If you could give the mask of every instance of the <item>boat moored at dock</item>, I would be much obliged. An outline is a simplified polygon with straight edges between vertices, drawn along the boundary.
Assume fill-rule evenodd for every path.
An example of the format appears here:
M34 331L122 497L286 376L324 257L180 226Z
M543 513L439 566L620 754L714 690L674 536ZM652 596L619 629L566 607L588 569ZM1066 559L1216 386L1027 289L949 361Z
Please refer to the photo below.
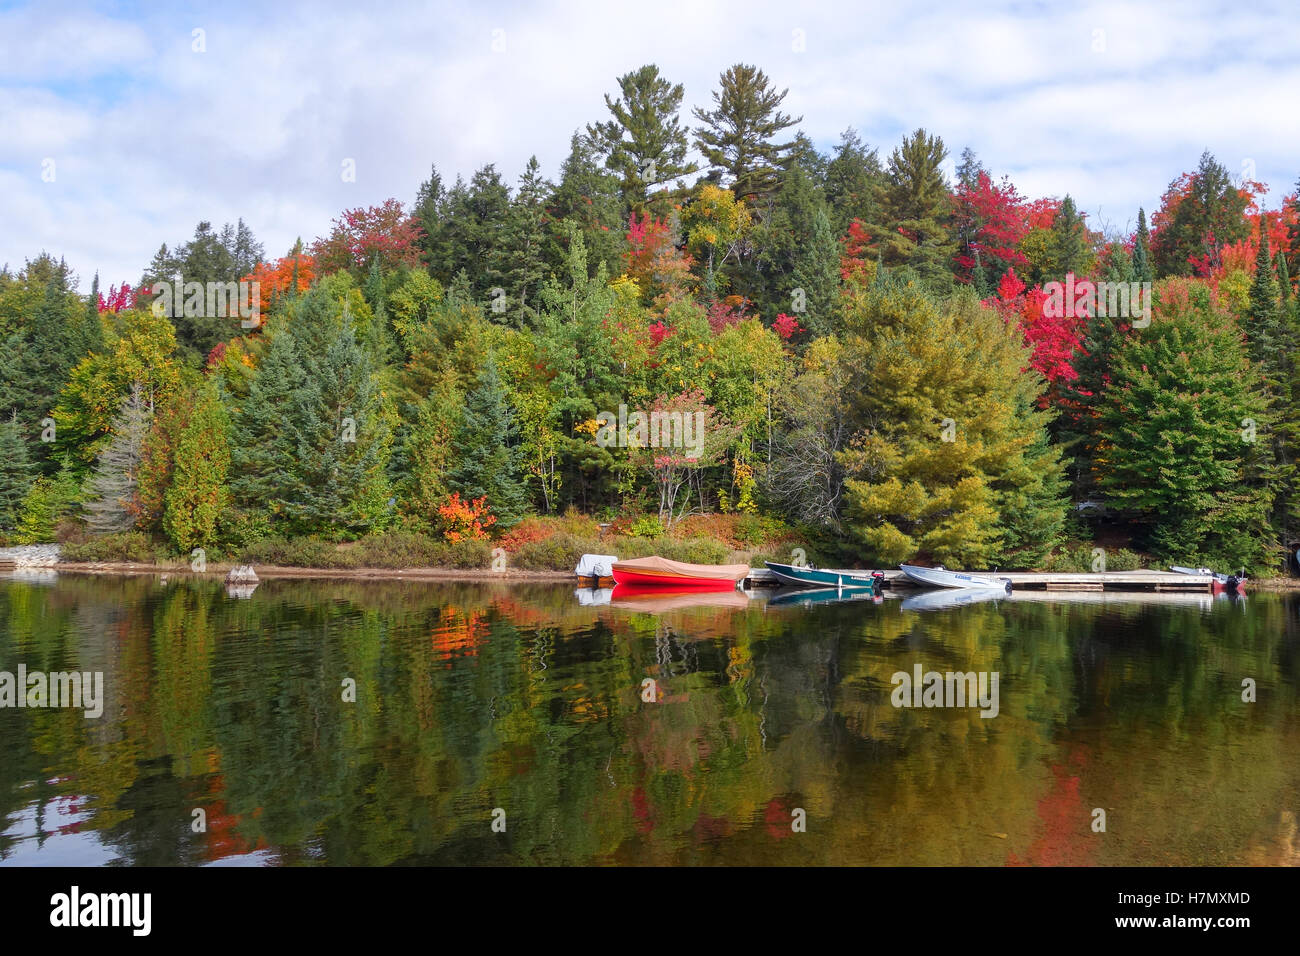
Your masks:
M1008 578L962 572L950 571L942 567L930 568L901 564L900 569L911 580L923 586L932 587L976 589L999 589L1009 593L1012 589L1012 583Z

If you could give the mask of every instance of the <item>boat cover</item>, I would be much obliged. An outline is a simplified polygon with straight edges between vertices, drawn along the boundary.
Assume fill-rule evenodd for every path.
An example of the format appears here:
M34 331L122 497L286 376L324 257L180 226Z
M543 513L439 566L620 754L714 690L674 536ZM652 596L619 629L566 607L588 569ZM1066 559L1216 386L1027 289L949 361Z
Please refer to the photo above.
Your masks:
M593 576L598 577L611 577L611 566L619 560L616 556L608 555L583 554L576 567L575 574L581 577Z
M748 576L751 570L749 566L740 564L728 565L702 565L679 562L656 556L616 562L618 569L623 570L673 577L739 581Z

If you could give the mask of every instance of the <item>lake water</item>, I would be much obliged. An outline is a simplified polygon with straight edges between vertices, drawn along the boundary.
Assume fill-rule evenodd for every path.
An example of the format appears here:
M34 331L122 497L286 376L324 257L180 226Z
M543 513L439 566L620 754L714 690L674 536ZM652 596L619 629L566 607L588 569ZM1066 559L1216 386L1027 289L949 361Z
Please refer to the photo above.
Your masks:
M0 671L102 673L102 716L67 707L0 707L0 864L915 864L1034 865L1300 864L1300 707L1300 601L1288 596L1037 595L935 609L900 600L781 604L734 594L703 603L583 596L561 585L269 580L241 598L214 581L59 574L0 578ZM998 675L995 717L975 706L895 706L895 674L913 674L930 672Z

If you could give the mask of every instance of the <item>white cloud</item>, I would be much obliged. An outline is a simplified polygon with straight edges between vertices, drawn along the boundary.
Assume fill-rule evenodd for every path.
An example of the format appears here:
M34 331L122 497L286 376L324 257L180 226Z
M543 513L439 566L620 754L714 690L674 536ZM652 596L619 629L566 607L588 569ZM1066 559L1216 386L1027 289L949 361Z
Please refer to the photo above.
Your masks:
M1096 1L1057 11L1013 2L981 12L959 2L922 14L907 4L800 6L771 2L557 3L535 8L513 4L462 9L413 5L376 12L356 3L329 7L251 4L204 12L67 10L51 17L36 3L0 14L0 252L0 262L18 263L44 249L65 256L86 280L97 269L105 282L135 279L160 244L183 241L198 220L246 220L273 255L325 232L342 209L396 197L409 203L433 162L448 181L491 161L512 184L532 153L554 179L574 129L601 118L616 77L649 61L686 88L686 106L708 106L718 73L736 61L755 63L790 92L785 107L824 149L850 124L885 157L902 134L920 125L942 136L954 155L969 144L996 176L1009 172L1023 195L1073 195L1082 208L1122 228L1208 147L1236 174L1249 158L1277 201L1299 172L1300 126L1290 121L1300 89L1300 44L1284 10L1158 8ZM357 181L345 184L338 175L344 159L356 160ZM41 181L41 160L56 158L57 182ZM206 53L191 51L191 30L205 29Z

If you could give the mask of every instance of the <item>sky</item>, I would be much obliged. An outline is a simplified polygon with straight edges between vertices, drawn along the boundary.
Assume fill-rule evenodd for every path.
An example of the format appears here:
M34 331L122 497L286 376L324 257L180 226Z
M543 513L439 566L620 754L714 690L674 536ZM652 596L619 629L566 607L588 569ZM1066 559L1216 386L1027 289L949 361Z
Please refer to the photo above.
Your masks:
M1274 209L1300 178L1300 17L1284 4L981 3L639 2L476 3L469 9L442 3L8 3L0 0L0 262L15 270L43 251L66 258L86 290L95 271L104 285L136 280L161 243L174 247L192 236L197 221L247 222L272 258L326 233L341 211L396 198L409 205L434 164L447 183L491 162L513 185L531 154L555 180L575 130L608 117L603 95L616 92L616 77L651 62L685 90L683 113L710 104L719 74L737 61L758 65L787 96L783 108L824 152L851 126L884 158L914 128L941 135L954 161L969 146L997 179L1006 174L1027 198L1072 195L1095 229L1130 232L1140 206L1152 213L1169 183L1209 149L1234 174L1267 183L1266 205Z

